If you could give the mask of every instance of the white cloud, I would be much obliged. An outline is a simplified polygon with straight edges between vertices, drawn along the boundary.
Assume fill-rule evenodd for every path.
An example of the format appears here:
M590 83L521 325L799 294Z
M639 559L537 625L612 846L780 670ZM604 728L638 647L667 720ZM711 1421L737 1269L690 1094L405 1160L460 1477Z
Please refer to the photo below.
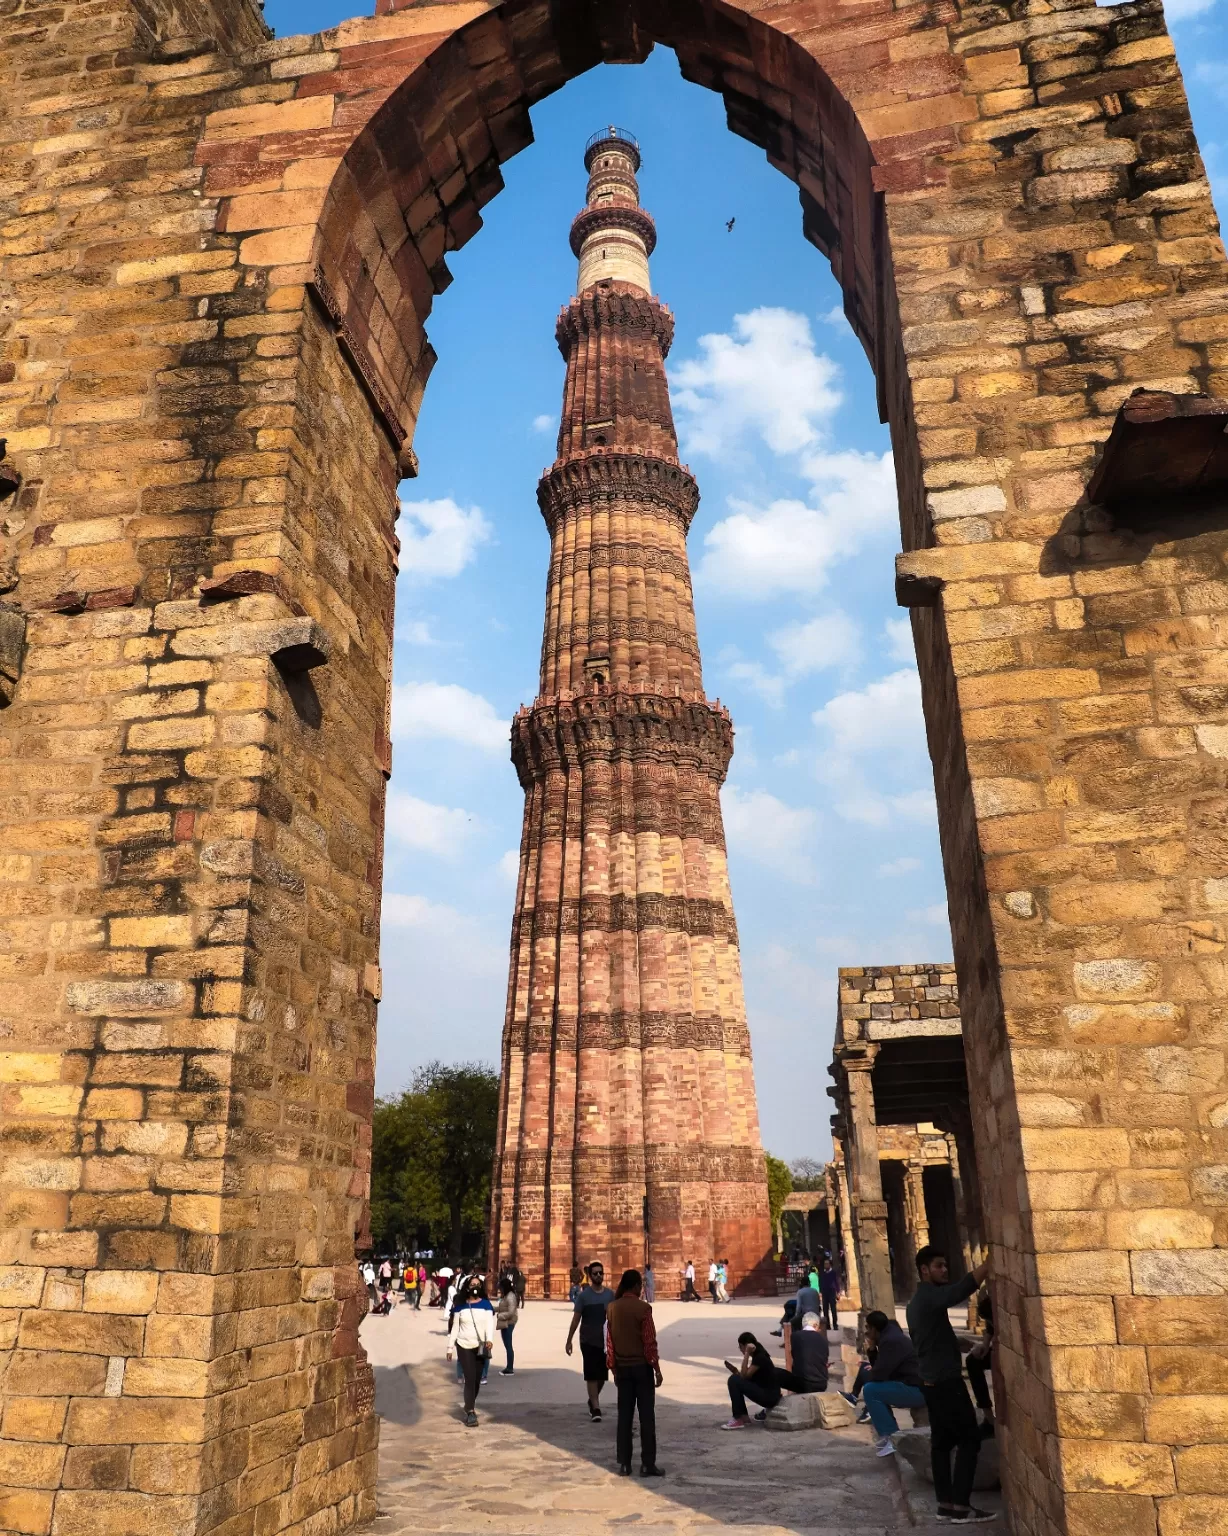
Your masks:
M554 415L544 413L534 417L532 427L535 432L544 434L557 429L557 419Z
M838 364L817 351L808 318L783 308L763 307L734 317L731 333L710 333L699 338L700 356L677 364L671 371L671 387L685 453L726 459L750 432L758 435L777 454L795 454L818 441L822 425L841 404Z
M834 610L801 623L794 623L770 634L767 641L777 654L788 677L798 677L826 669L848 665L857 660L861 653L859 625L841 610Z
M901 669L856 691L845 692L834 697L812 716L814 724L830 731L833 750L845 754L858 754L891 750L924 748L924 724L921 712L920 680L915 669Z
M838 304L818 316L820 323L833 326L848 326L848 321L842 304Z
M905 819L924 822L937 820L936 798L933 789L929 787L922 787L904 794L890 797L892 808Z
M949 927L948 909L946 902L942 902L917 909L912 909L907 912L908 919L929 925Z
M490 752L508 751L509 725L485 698L458 685L429 682L411 682L393 686L392 733L394 738L449 740Z
M457 855L468 838L480 826L477 817L465 810L431 803L409 794L393 792L388 797L386 816L386 832L389 839L405 846L447 857Z
M706 535L696 580L727 596L753 601L788 594L811 595L826 585L832 565L858 551L870 538L895 525L897 504L892 456L850 451L828 454L817 450L804 458L802 472L815 482L814 500L778 499L761 508L731 498L732 515L716 523Z
M884 631L888 655L890 659L909 665L915 663L915 650L910 619L904 617L887 619L884 626Z
M921 868L921 860L913 857L902 857L879 865L876 872L878 876L888 878L898 877Z
M762 663L739 659L728 661L724 667L724 675L731 680L745 685L773 708L780 708L784 703L785 681L783 677L770 673Z
M815 765L819 778L831 787L835 812L847 821L882 827L897 818L915 821L927 821L936 815L930 782L918 673L912 668L900 670L868 684L864 689L837 694L811 716L823 739Z
M493 528L477 506L464 509L450 498L401 503L402 515L398 530L401 541L401 568L413 579L424 581L455 577L472 561L479 546L490 540Z
M764 790L744 791L733 785L726 785L722 795L723 816L729 846L739 853L791 880L806 884L814 882L814 870L806 845L811 841L816 819L812 809L790 807Z
M497 868L501 877L513 885L517 883L519 875L520 857L519 849L514 848L506 851L498 861Z
M431 646L437 643L431 633L428 620L416 619L397 623L395 630L395 639L402 643L419 646Z

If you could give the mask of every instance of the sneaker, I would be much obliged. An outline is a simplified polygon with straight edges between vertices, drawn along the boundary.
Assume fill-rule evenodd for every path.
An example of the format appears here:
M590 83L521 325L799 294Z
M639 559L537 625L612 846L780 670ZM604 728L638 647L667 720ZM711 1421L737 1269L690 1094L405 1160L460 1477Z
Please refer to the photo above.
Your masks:
M863 1424L871 1421L869 1411L863 1408L859 1414L855 1422L858 1424Z
M721 1430L730 1431L741 1430L748 1427L748 1420L744 1418L732 1418L720 1426Z
M641 1466L639 1474L643 1477L660 1477L665 1475L664 1471L654 1464L650 1467Z
M503 1376L510 1376L514 1375L514 1370L511 1368L505 1368L498 1373Z
M775 1329L771 1331L771 1336L776 1337L783 1337L783 1329Z
M852 1406L856 1406L857 1402L855 1395L849 1392L842 1390L837 1394Z
M766 1421L767 1415L767 1409L762 1409L754 1415L756 1421L761 1423Z
M466 1427L477 1427L479 1421L475 1412L469 1412L465 1418Z
M887 1457L895 1454L895 1448L890 1436L884 1436L875 1443L875 1454L879 1457Z
M997 1513L972 1507L963 1511L953 1511L948 1517L949 1523L962 1524L989 1523L997 1518Z
M589 1408L590 1418L592 1422L600 1422L602 1418L601 1409L590 1406Z

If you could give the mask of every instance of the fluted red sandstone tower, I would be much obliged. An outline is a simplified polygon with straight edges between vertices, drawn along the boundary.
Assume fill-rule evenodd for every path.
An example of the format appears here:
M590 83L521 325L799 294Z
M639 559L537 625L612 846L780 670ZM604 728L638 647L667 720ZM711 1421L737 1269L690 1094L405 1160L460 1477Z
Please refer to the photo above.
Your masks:
M699 489L678 455L664 366L673 331L672 314L651 294L648 264L656 229L638 202L639 147L631 136L612 127L587 145L588 203L572 224L571 245L579 260L578 292L558 318L557 339L567 366L557 458L537 488L551 543L539 697L513 722L512 753L526 798L504 1038L500 1140L494 1179L491 1256L514 1259L548 1295L566 1295L571 1264L600 1258L613 1273L651 1257L663 1294L687 1259L729 1258L735 1284L758 1289L770 1243L765 1176L719 798L733 746L730 715L704 697L686 547Z

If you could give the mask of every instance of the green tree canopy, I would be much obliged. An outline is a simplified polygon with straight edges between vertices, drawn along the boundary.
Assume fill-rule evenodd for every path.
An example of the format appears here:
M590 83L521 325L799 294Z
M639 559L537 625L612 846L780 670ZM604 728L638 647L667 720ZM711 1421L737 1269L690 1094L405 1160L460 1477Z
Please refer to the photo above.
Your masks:
M785 1201L793 1188L793 1178L788 1164L768 1153L766 1157L770 1220L774 1240L777 1226Z
M388 1250L396 1245L446 1247L451 1257L460 1258L464 1229L484 1226L495 1146L499 1074L483 1063L451 1065L433 1062L415 1072L409 1088L395 1098L377 1100L373 1120L371 1230L377 1246Z

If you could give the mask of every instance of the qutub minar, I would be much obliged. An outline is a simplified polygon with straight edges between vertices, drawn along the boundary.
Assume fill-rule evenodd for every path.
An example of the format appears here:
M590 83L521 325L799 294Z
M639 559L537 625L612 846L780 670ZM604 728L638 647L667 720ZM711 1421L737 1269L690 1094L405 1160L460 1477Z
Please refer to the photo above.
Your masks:
M512 723L512 754L526 797L503 1048L499 1141L493 1180L491 1260L516 1262L546 1296L566 1296L571 1265L600 1258L612 1274L652 1259L659 1296L675 1295L685 1261L729 1260L732 1285L744 1291L771 1289L766 1183L719 795L733 749L730 714L704 695L685 539L699 500L696 482L679 460L664 365L673 333L673 315L651 293L648 259L656 241L653 219L638 205L639 148L633 136L612 127L589 140L587 204L571 227L571 248L579 259L577 294L560 314L555 335L567 364L557 457L537 488L551 542L539 698Z

